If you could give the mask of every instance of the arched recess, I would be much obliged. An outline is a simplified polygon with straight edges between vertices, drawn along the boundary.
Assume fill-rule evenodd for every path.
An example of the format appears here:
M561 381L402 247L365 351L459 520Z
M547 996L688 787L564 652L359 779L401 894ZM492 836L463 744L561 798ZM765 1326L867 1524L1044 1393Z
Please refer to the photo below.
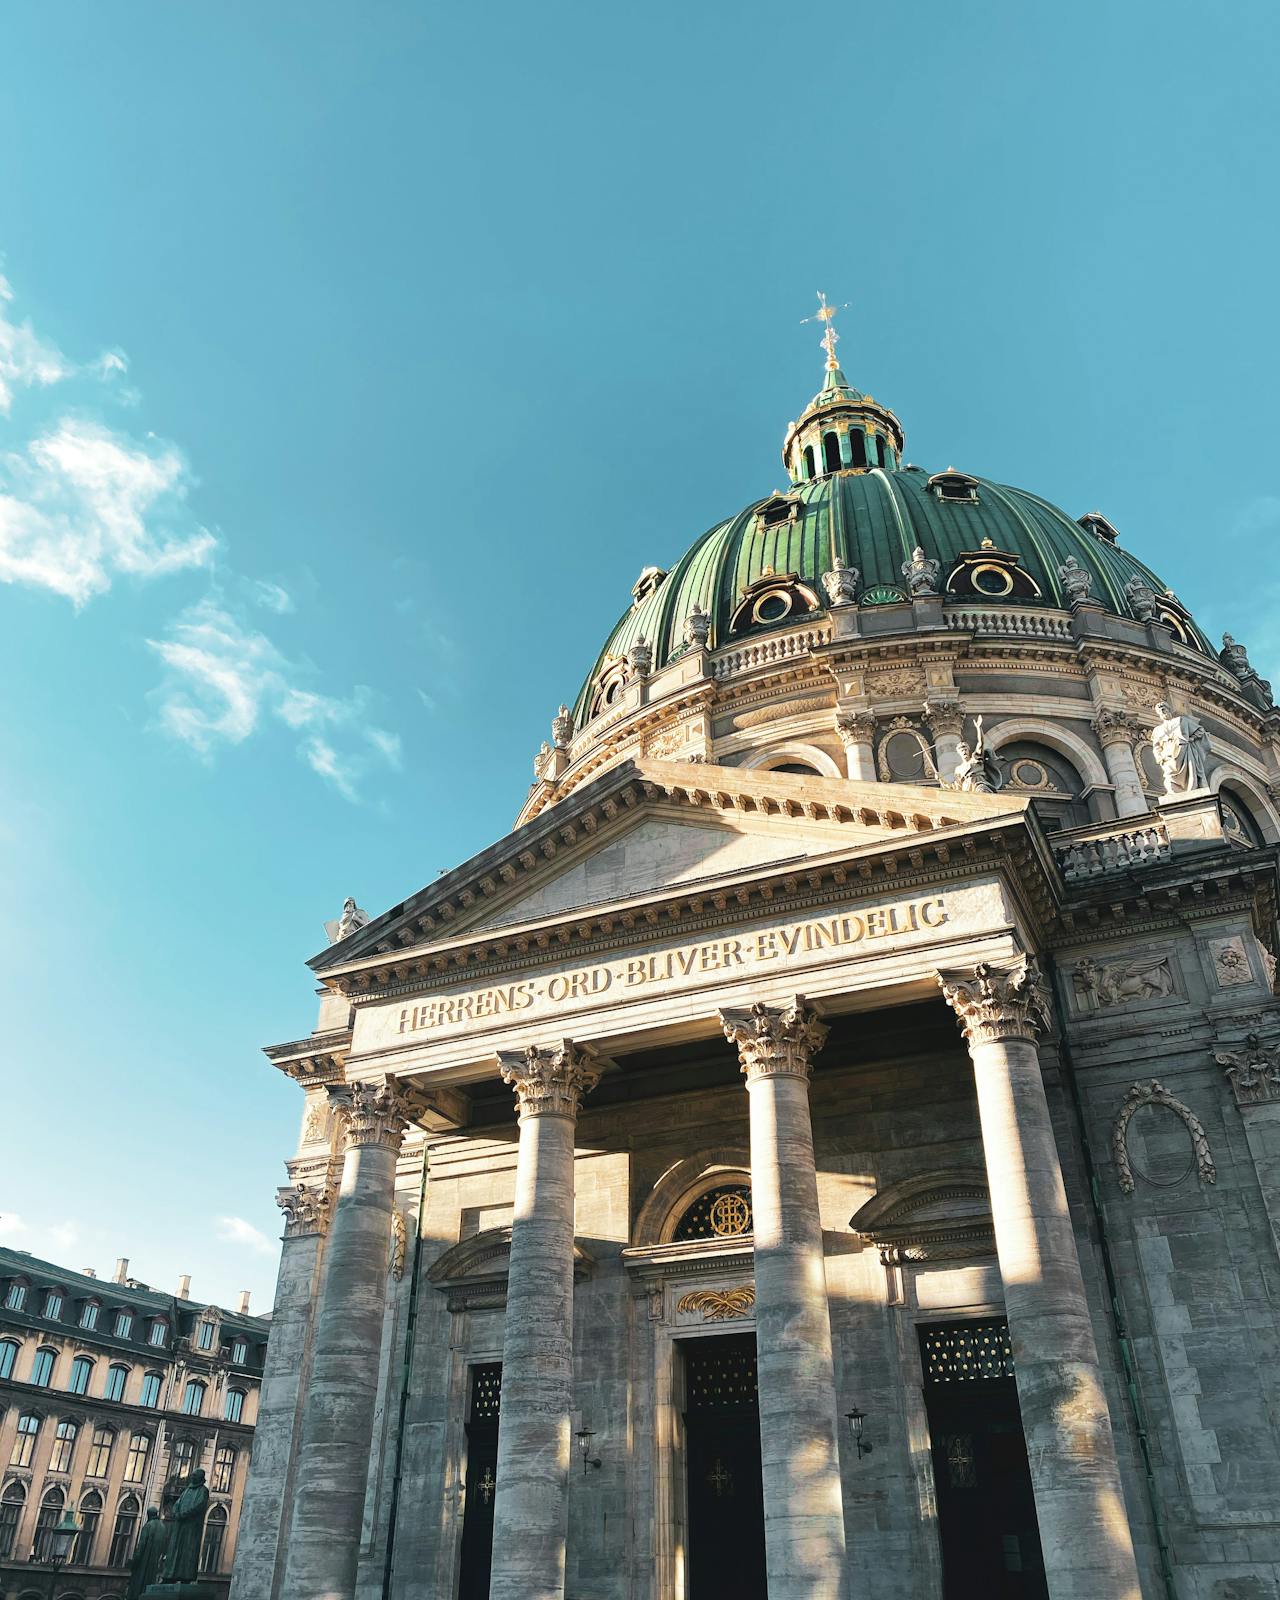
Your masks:
M658 1180L638 1212L633 1230L633 1245L642 1247L670 1243L682 1215L701 1195L728 1182L743 1181L750 1185L750 1158L747 1149L718 1146L686 1157L672 1165Z
M803 764L813 767L819 776L841 778L847 776L837 762L818 746L797 742L790 742L751 752L741 764L743 767L758 770L774 770L782 765L790 763Z
M883 1189L862 1205L850 1220L850 1228L868 1245L875 1247L886 1265L984 1257L994 1254L994 1235L986 1173L981 1167L956 1167L910 1176Z
M987 748L995 755L1006 744L1024 740L1042 743L1064 757L1074 765L1087 788L1099 786L1110 787L1111 781L1103 760L1082 737L1060 723L1040 718L1014 716L984 731Z
M512 1229L506 1226L482 1231L443 1252L427 1270L427 1279L441 1292L447 1294L449 1310L496 1308L505 1305ZM594 1259L585 1248L574 1241L574 1280L580 1281L590 1275L594 1267Z
M1210 777L1210 786L1216 793L1226 788L1228 792L1235 790L1267 843L1280 841L1280 829L1275 808L1261 783L1234 763L1220 761Z

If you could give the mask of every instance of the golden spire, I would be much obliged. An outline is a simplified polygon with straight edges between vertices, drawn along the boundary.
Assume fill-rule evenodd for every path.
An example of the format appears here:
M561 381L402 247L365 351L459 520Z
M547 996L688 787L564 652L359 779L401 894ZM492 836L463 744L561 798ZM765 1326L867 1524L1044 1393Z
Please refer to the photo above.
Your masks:
M826 367L829 372L837 371L839 367L835 352L840 336L835 332L834 319L839 310L847 308L848 302L838 306L829 304L823 291L816 291L821 308L812 316L801 320L803 324L819 320L825 324L825 331L820 345L826 352Z

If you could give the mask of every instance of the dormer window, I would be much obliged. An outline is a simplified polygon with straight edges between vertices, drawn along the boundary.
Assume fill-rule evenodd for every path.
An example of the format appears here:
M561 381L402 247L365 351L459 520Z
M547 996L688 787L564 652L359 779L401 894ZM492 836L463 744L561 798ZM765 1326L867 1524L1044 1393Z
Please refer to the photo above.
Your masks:
M1118 535L1116 530L1100 513L1092 512L1077 519L1078 525L1104 543L1114 546L1118 543Z
M963 552L947 578L945 589L948 596L978 597L997 600L1040 599L1043 593L1033 578L1021 568L1020 559L1016 554L998 550L988 538L977 551Z
M50 1320L57 1320L61 1317L63 1305L63 1294L57 1289L48 1291L44 1304L43 1315Z
M197 1348L202 1351L208 1351L213 1347L215 1326L213 1322L208 1320L203 1320L198 1324L197 1337Z
M647 566L642 570L631 591L634 606L638 606L659 588L667 576L666 571L655 566Z
M819 608L818 596L808 585L801 582L796 574L778 575L767 572L743 591L742 596L730 619L730 632L740 632L749 627L774 624Z
M621 695L626 683L626 661L621 658L615 658L608 663L599 675L590 705L589 718L595 718L614 705Z
M946 501L973 504L979 503L978 480L967 474L950 469L945 472L935 474L927 480L927 487L938 499Z
M5 1309L20 1312L25 1310L28 1296L28 1285L19 1280L14 1280L9 1284L4 1301Z
M93 1331L97 1328L100 1312L100 1304L96 1301L90 1300L85 1302L82 1306L78 1324L81 1329L87 1331Z
M760 524L766 528L776 527L795 520L799 511L799 500L776 494L762 505L757 513Z

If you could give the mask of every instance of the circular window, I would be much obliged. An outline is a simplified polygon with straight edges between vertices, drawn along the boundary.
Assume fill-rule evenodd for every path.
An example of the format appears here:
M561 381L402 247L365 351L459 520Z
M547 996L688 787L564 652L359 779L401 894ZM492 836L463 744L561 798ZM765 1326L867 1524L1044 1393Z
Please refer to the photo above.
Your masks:
M1044 765L1039 761L1027 758L1017 758L1010 765L1010 779L1019 785L1028 789L1054 789L1056 786Z
M698 1197L680 1219L673 1236L676 1241L717 1238L722 1239L736 1239L752 1231L751 1189L746 1183L717 1186Z
M970 568L970 579L975 589L984 594L992 596L1003 596L1012 593L1014 586L1012 576L1008 570L991 563L979 563Z
M756 602L753 609L753 620L760 622L770 622L780 620L792 611L792 597L787 592L774 590L764 594Z

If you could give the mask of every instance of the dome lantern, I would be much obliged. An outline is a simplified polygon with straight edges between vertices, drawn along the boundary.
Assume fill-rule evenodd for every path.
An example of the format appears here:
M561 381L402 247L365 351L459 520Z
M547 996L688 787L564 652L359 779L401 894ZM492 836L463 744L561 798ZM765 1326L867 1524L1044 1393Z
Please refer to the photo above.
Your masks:
M788 426L781 456L793 485L838 472L866 472L877 468L895 471L901 460L905 437L899 419L889 410L852 386L843 372L834 351L840 336L835 332L834 319L839 307L830 304L819 290L820 310L805 321L822 321L826 327L821 343L826 355L823 387L806 406L799 419Z

